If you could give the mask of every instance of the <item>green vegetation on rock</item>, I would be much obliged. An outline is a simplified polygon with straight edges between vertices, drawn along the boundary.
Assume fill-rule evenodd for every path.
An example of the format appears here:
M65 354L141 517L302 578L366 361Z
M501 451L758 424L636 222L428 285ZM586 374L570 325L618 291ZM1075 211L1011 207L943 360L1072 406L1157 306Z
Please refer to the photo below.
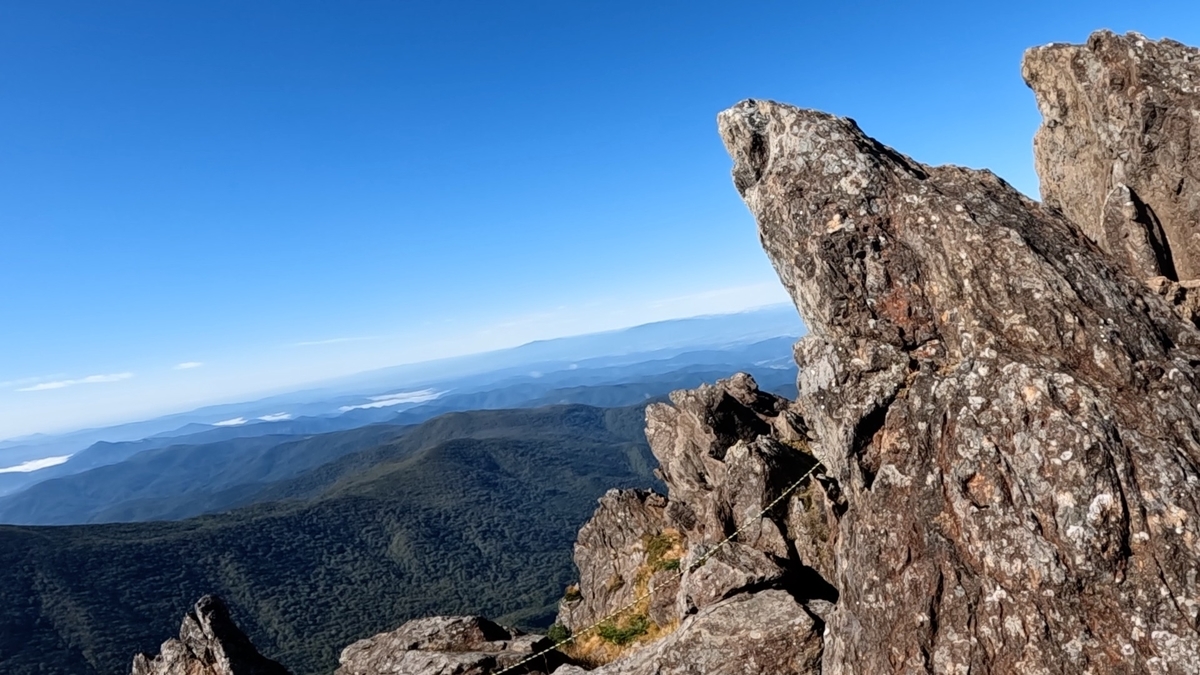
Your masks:
M651 623L648 617L643 614L635 614L623 622L607 621L597 626L597 633L602 639L619 646L626 646L649 631Z

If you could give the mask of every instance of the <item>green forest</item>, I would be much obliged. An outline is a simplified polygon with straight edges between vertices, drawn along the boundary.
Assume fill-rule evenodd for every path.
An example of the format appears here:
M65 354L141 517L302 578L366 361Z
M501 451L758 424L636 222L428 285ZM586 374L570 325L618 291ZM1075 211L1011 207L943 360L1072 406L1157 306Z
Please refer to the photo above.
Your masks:
M577 529L592 514L598 497L612 487L654 487L653 462L642 433L643 406L608 409L571 404L528 410L481 411L444 415L407 431L398 439L348 455L305 474L264 488L264 494L276 500L224 513L181 521L59 527L0 527L0 671L8 675L124 675L136 651L155 653L162 641L175 635L184 614L203 593L218 593L228 601L236 619L263 653L283 663L296 675L328 674L335 668L340 650L354 641L390 629L411 618L434 614L480 613L505 623L536 629L551 623L561 591L576 576L570 555Z

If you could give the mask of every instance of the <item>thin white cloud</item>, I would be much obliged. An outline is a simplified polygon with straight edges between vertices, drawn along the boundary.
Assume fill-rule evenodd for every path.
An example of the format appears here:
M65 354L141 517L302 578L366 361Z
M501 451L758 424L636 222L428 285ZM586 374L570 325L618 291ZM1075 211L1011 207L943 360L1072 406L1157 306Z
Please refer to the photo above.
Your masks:
M204 365L202 362L193 361L189 361L180 363L174 366L173 370L186 370L198 368Z
M379 339L379 336L364 336L360 337L344 337L311 341L305 341L293 343L289 346L297 347L326 345L342 343L374 340Z
M231 419L213 423L213 426L221 427L236 426L242 425L247 423L247 420L243 417L238 417Z
M352 406L343 406L339 408L343 412L360 409L374 409L410 403L419 403L433 400L441 396L443 392L438 392L431 389L370 397L371 403Z
M15 466L4 468L0 468L0 474L7 473L24 473L31 472L65 463L70 459L71 455L64 455L28 461Z
M286 421L292 419L292 415L290 413L282 412L280 413L270 414L258 417L257 419L266 422Z
M63 377L63 374L56 374L37 377L29 377L21 378L5 381L0 381L0 388L5 388L23 386L57 378Z
M15 391L26 392L54 390L82 384L110 383L129 379L135 376L132 372L93 375L82 378L42 382L29 386L19 388Z

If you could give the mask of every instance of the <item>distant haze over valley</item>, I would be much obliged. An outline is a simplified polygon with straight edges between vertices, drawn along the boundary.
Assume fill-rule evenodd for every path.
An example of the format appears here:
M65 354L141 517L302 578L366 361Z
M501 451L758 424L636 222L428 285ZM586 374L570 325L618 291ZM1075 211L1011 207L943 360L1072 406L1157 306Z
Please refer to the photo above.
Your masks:
M241 451L227 444L238 438L269 437L286 438L351 429L371 424L412 424L449 411L573 403L627 405L722 377L737 370L753 370L775 389L795 389L791 344L804 330L793 308L784 304L748 312L658 322L615 331L534 342L511 349L369 371L322 382L318 385L246 402L223 404L135 422L56 435L39 435L0 442L0 497L23 491L18 507L0 498L0 522L55 524L123 519L115 504L126 497L124 490L75 509L65 504L48 515L45 506L80 488L78 482L56 487L61 481L81 473L100 471L107 485L124 484L113 479L126 469L125 461L145 453L186 446L197 447L200 455L217 457L216 442L233 462ZM147 506L135 512L179 517L207 511L213 505L201 500L199 506L159 511ZM305 470L310 465L300 463L283 472ZM29 492L30 487L48 481L54 483Z
M699 345L744 341L757 337L798 336L804 332L803 324L790 304L778 304L736 313L708 315L650 323L628 328L532 342L514 348L389 367L340 376L276 391L271 396L244 403L208 405L191 411L158 416L145 422L127 422L79 431L56 431L52 434L8 431L16 423L0 420L0 438L7 431L11 437L0 441L0 473L32 460L48 457L43 451L26 451L31 447L65 447L79 444L64 441L69 438L96 440L129 440L150 433L161 433L189 423L232 425L256 421L277 421L314 413L313 400L336 394L362 393L373 387L410 387L411 391L382 392L378 398L347 399L338 407L384 407L421 402L415 399L440 395L419 385L423 383L504 368L537 367L549 368L570 366L569 361ZM71 429L73 419L108 404L105 389L79 388L90 395L87 406L65 406L39 431ZM21 391L26 395L51 393L55 389L75 388L76 383L61 379L39 392ZM196 362L179 364L183 371L201 370L204 364ZM114 384L130 378L111 378L111 383L97 380L94 384ZM19 405L9 405L9 414Z
M22 675L76 675L120 672L134 651L151 651L177 627L179 607L210 591L226 596L258 645L265 645L299 675L328 674L344 644L428 613L486 613L527 629L544 629L553 620L564 586L575 578L570 544L599 497L612 487L662 488L644 436L645 407L676 392L747 371L766 390L794 397L797 372L791 348L803 329L792 307L783 305L750 312L657 322L620 330L535 342L505 350L364 372L258 400L225 404L110 427L0 441L0 672ZM95 589L128 590L115 599Z

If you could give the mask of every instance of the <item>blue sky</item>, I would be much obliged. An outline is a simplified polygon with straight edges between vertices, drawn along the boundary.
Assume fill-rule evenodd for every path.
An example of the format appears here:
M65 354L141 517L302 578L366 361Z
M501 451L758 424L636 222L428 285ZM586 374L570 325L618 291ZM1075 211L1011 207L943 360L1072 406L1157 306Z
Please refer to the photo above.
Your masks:
M1080 41L1100 26L1200 44L1200 11L1194 2L821 3L799 2L265 2L44 2L0 4L0 319L0 437L122 420L247 396L342 373L684 315L732 310L784 299L728 176L729 164L715 131L714 114L745 97L771 98L855 117L867 132L923 162L988 166L1028 193L1037 194L1029 144L1039 118L1018 63L1024 48L1052 41Z

